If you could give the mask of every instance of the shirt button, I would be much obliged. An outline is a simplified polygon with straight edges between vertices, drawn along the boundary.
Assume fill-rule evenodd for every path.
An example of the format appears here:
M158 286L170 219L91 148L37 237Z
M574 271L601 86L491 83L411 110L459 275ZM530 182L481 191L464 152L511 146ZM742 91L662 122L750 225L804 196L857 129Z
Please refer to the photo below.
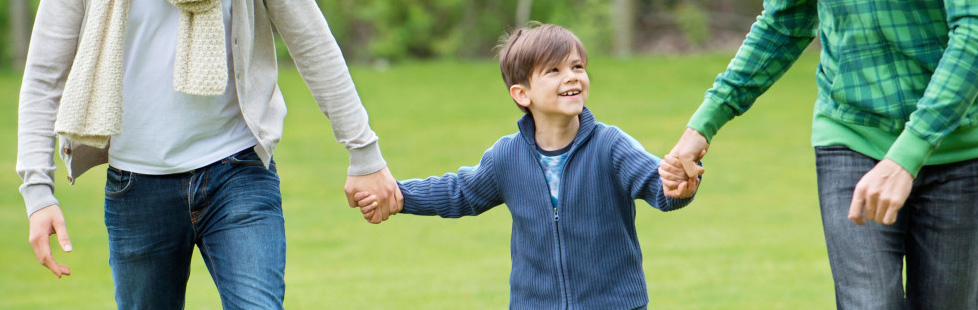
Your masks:
M70 149L66 147L62 149L62 152L66 155L71 155L71 149Z
M73 178L70 176L68 176L67 179L69 183L72 183L73 182Z

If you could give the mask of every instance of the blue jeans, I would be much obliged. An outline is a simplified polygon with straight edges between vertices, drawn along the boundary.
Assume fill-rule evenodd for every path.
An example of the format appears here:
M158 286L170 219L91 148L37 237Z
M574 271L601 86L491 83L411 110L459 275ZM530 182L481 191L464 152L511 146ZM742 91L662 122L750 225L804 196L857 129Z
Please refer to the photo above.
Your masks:
M925 166L914 181L912 190L895 223L889 226L867 221L867 225L859 226L846 219L855 185L878 161L841 146L816 147L816 155L819 195L823 225L834 282L838 309L898 309L971 310L978 309L978 159L942 165ZM906 263L906 292L902 283L904 259Z
M198 247L205 263L218 289L224 309L281 309L284 298L285 238L279 179L273 165L267 170L255 152L250 148L215 163L189 172L169 175L144 175L109 167L105 189L105 223L108 231L110 255L109 260L115 285L116 301L120 309L183 309L186 289L194 246Z

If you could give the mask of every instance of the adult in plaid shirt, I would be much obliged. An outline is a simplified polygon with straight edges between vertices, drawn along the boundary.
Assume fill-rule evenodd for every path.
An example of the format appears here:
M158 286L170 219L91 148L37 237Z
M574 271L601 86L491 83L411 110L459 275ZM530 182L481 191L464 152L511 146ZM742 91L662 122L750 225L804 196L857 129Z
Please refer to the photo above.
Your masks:
M672 152L688 165L704 156L711 140L723 124L747 111L757 97L767 90L791 65L817 35L822 45L821 59L816 71L817 96L814 110L812 143L815 148L822 219L839 309L978 309L978 106L974 105L978 94L978 1L972 0L781 0L764 1L764 9L726 71L719 75ZM906 293L902 284L903 261L907 264ZM698 173L690 168L690 178Z

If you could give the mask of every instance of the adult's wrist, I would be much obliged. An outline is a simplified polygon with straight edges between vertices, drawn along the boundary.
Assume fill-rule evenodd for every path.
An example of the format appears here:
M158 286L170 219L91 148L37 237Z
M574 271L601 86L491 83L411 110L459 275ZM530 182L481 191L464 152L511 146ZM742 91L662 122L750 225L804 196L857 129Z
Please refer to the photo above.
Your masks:
M58 200L54 196L51 186L43 184L31 184L29 185L23 185L20 190L25 202L27 214L28 218L34 213L46 207L59 204Z
M895 162L910 173L915 178L929 156L934 151L935 147L925 140L909 130L905 129L889 149L885 157Z
M705 137L707 142L711 143L713 137L725 123L731 120L735 115L731 107L713 98L708 96L694 113L686 126L695 130Z
M348 175L355 176L367 175L379 171L387 166L385 161L380 151L379 142L376 141L365 146L358 148L349 149L350 159L350 165L348 169Z

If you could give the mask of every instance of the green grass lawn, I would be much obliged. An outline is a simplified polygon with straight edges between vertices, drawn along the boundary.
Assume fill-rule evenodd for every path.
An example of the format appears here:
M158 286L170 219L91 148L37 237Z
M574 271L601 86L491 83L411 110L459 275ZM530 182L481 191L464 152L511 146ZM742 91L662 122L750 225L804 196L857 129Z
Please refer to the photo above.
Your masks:
M665 214L639 202L637 225L653 309L832 309L834 294L822 235L816 193L813 154L809 141L816 54L807 54L747 115L728 124L714 141L704 161L707 171L698 197L688 208ZM453 220L400 214L382 225L367 225L357 210L347 207L342 191L348 155L332 136L328 122L312 101L296 71L284 68L279 82L290 108L283 141L275 154L282 180L288 242L286 308L298 309L504 309L508 302L510 216L503 206L476 217ZM513 133L521 113L510 100L494 61L402 63L382 72L355 65L351 70L391 170L397 178L416 178L456 171L459 166L476 164L484 150L503 135ZM115 307L102 209L104 165L83 176L73 187L66 184L64 168L57 170L58 195L65 213L75 252L55 254L57 261L71 266L72 276L58 280L37 263L27 242L27 222L14 171L16 156L16 111L20 74L0 74L0 147L0 205L0 309L107 309ZM671 148L718 72L723 71L731 54L645 57L631 60L592 59L589 68L591 91L588 105L599 121L618 126L642 142L649 152L662 156ZM220 309L220 300L205 266L196 255L187 294L187 309Z

